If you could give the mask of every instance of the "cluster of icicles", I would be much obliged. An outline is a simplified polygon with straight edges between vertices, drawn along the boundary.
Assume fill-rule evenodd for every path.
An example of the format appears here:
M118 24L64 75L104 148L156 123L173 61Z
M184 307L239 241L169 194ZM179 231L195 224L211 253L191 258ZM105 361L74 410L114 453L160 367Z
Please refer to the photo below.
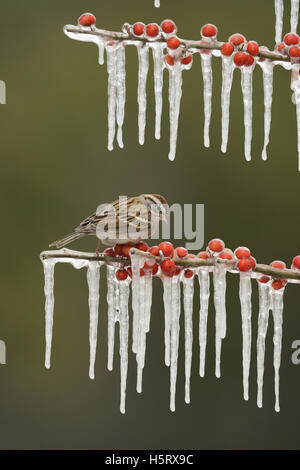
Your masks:
M262 407L262 398L264 367L265 345L269 314L272 311L274 322L274 356L276 411L280 411L279 402L279 372L281 357L283 310L283 297L287 280L278 285L270 278L251 270L244 272L238 270L235 264L228 264L228 253L224 257L227 262L220 262L220 253L212 253L208 248L209 257L215 261L211 266L190 267L188 277L183 269L179 275L168 276L159 268L156 274L161 280L163 284L165 354L165 363L170 369L170 410L175 411L175 401L179 339L179 324L181 312L181 282L183 286L185 354L185 402L190 403L190 385L193 338L193 318L194 278L198 276L200 288L199 336L200 356L199 375L204 378L207 335L207 325L210 291L210 272L213 276L214 292L213 296L215 311L215 377L221 377L221 344L226 335L226 277L227 271L240 274L240 286L239 291L241 310L243 344L242 351L244 400L249 400L249 375L251 355L252 310L251 303L251 278L258 278L259 306L257 349L257 382L258 386L257 401L258 407ZM54 270L56 263L71 263L77 270L86 267L89 293L90 331L90 361L89 376L93 380L97 340L100 270L102 265L106 263L108 316L108 369L113 370L113 363L115 332L115 325L119 321L120 350L121 390L120 411L125 414L126 383L128 366L129 316L128 304L131 284L132 294L132 350L136 356L137 368L137 392L142 393L142 377L145 364L146 346L146 337L150 329L152 296L152 271L147 270L140 276L145 260L145 254L140 252L130 253L132 277L128 276L119 281L116 275L121 263L115 263L83 259L90 254L64 249L56 251L49 251L41 254L45 277L46 350L45 367L50 368L54 302ZM300 256L297 256L297 265L294 269L300 269Z
M123 139L122 130L125 113L126 85L125 52L125 46L131 44L137 47L139 64L138 81L138 115L139 143L143 146L145 138L147 100L146 94L149 65L149 50L152 49L154 65L155 117L155 138L160 140L161 132L163 73L165 67L169 73L169 100L170 142L169 160L175 160L181 99L182 95L182 71L191 68L192 63L185 67L177 60L173 66L169 66L166 60L166 42L149 38L145 41L138 41L138 38L128 34L128 39L119 41L99 35L89 34L86 27L82 27L84 33L68 30L70 24L64 27L65 34L72 39L96 43L99 49L99 63L104 64L104 50L106 50L107 58L108 82L108 149L112 151L116 133L118 145L123 149ZM290 62L280 60L276 61L255 58L253 65L237 67L233 60L233 56L223 56L219 49L200 50L202 67L204 107L204 147L210 147L210 130L212 103L213 82L212 67L212 56L222 57L222 88L221 92L222 132L221 150L225 153L227 149L229 128L230 100L234 69L239 68L241 72L241 85L244 107L244 118L245 136L244 151L246 160L251 161L252 121L252 77L256 63L262 69L264 93L264 142L261 159L266 160L270 134L273 87L273 73L275 65L280 65L286 69L291 70L292 66ZM297 108L299 163L300 170L300 97L298 82L299 78L297 74L297 80L293 80L294 101ZM282 1L275 1L276 11L276 45L281 41L282 31ZM292 31L297 29L299 1L292 1L292 8L291 19ZM123 32L132 31L132 27L127 24L122 28ZM216 41L216 37L209 38L202 35L202 41ZM193 54L199 53L198 49L189 48L189 52ZM170 36L161 32L160 36L166 40ZM299 71L299 65L295 63L293 67Z
M160 0L154 0L154 6L157 8L161 7L160 6Z

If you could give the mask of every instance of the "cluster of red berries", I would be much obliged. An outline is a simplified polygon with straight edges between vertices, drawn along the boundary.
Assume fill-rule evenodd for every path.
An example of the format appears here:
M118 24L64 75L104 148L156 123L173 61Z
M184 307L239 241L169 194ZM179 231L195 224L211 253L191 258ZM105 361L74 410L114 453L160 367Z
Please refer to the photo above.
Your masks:
M293 61L299 61L300 55L300 49L299 45L300 41L300 37L297 34L293 33L288 33L283 37L283 42L278 45L277 48L278 52L279 52L284 55L287 55L293 59Z
M237 67L241 67L244 66L248 67L253 65L255 58L259 52L259 44L255 41L251 41L247 42L246 38L240 33L235 33L229 37L228 42L223 43L221 50L222 55L227 56L231 56L234 52L234 62Z
M133 35L140 38L144 37L150 40L155 40L161 37L168 38L172 35L176 35L177 29L176 24L171 20L166 20L162 21L161 26L156 23L152 23L145 25L144 23L140 22L135 23L131 28L131 31Z

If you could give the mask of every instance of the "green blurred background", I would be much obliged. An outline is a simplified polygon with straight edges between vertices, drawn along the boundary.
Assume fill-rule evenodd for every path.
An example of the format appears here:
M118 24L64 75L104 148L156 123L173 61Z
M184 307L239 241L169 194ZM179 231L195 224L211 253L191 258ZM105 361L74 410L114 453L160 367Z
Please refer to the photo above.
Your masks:
M299 251L299 191L300 175L297 170L296 120L289 87L290 74L279 67L275 70L273 116L268 162L263 162L260 156L263 140L263 99L261 70L254 73L254 118L253 161L247 164L243 155L243 111L239 72L235 73L232 96L229 148L226 156L220 152L220 104L221 62L214 58L214 91L210 149L203 148L203 104L200 60L196 57L191 71L185 72L176 161L172 163L167 159L169 134L166 73L162 141L154 140L152 65L149 73L146 143L141 148L137 141L137 61L135 47L127 48L127 94L124 150L107 151L107 68L97 65L97 51L94 45L75 42L63 35L62 26L68 23L74 24L83 11L95 12L98 27L119 31L124 21L158 21L170 17L177 22L180 36L197 39L201 24L212 22L219 26L219 38L224 40L236 30L272 48L274 38L274 0L245 2L228 1L162 0L161 9L154 9L153 0L82 1L30 0L24 2L2 2L0 20L0 78L7 83L7 104L0 109L2 237L0 338L7 343L7 364L0 369L0 387L1 449L36 448L130 449L137 448L208 449L299 448L298 418L300 411L300 367L291 364L291 342L300 338L300 287L291 285L286 289L281 377L281 413L274 412L272 322L267 336L264 406L261 410L256 407L256 366L255 351L257 316L257 288L253 285L253 359L251 367L250 400L247 404L242 397L241 326L237 276L228 276L228 333L223 345L221 380L214 378L214 308L210 306L206 378L198 377L198 287L195 298L195 332L190 406L184 403L184 344L181 330L176 413L169 412L169 371L164 365L162 288L159 280L155 280L151 331L147 339L147 352L142 396L135 393L136 369L134 356L130 352L126 416L119 414L119 377L118 344L113 374L106 371L107 349L106 291L104 273L102 278L99 332L95 381L88 379L88 310L85 272L62 265L57 265L55 283L55 314L52 365L50 372L44 369L44 309L43 276L39 255L56 238L67 233L102 202L109 202L120 194L163 193L170 203L205 203L205 240L220 236L232 248L246 244L261 263L283 258L288 263ZM86 239L72 245L73 249L94 250L95 240ZM286 5L285 31L289 30L289 1Z

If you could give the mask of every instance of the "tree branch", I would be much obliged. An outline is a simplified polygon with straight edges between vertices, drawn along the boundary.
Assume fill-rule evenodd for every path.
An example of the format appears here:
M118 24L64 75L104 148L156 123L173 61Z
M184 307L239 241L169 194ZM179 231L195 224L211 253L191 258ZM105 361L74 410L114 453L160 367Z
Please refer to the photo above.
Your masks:
M118 41L130 41L148 43L158 42L161 43L166 43L166 39L159 35L155 41L151 41L145 37L138 37L132 34L128 27L126 32L113 32L93 27L89 29L73 25L67 25L63 28L65 33L78 33L85 35L99 36L105 39L110 39ZM200 41L180 39L182 47L184 46L185 51L193 52L193 49L202 50L200 49L213 50L221 50L223 42L215 41L204 43ZM262 50L261 49L257 56L261 58L265 58L273 61L290 62L290 58L277 52ZM245 46L241 46L239 50L246 50Z

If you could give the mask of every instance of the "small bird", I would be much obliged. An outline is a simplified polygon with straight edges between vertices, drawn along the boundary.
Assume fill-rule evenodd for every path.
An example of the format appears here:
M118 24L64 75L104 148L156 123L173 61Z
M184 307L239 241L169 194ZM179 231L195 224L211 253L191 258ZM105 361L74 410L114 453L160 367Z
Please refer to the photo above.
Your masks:
M110 204L104 204L98 207L96 212L82 221L79 226L75 228L73 232L54 242L49 245L51 247L61 248L77 239L89 235L97 236L99 240L96 251L99 254L100 244L112 246L118 243L125 244L137 243L143 239L150 238L156 230L160 221L166 221L166 217L168 213L169 207L166 200L163 196L156 194L143 194L136 197L121 197ZM130 238L130 233L135 235ZM104 226L107 230L103 230Z

